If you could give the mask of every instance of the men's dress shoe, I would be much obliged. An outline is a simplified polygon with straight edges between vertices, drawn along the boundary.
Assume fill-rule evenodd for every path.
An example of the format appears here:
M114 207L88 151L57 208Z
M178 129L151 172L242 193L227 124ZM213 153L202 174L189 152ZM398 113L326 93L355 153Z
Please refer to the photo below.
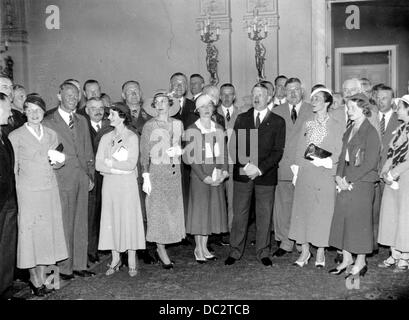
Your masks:
M89 262L94 263L99 262L99 258L98 254L94 255L88 255L88 258Z
M278 248L273 254L273 256L280 257L288 253L289 253L289 252L281 248Z
M80 270L78 271L73 271L73 273L75 276L84 277L92 277L96 275L94 274L96 273L85 270Z
M145 264L156 264L158 261L156 257L149 252L150 251L146 249L141 252L140 256L143 260Z
M192 243L186 238L184 238L181 242L181 244L185 246L192 245Z
M74 274L64 274L60 273L59 275L61 279L67 281L73 279L74 279Z
M229 256L225 261L225 265L233 265L236 261L236 259L232 257Z
M261 259L262 264L265 266L272 266L272 261L267 257L265 257Z

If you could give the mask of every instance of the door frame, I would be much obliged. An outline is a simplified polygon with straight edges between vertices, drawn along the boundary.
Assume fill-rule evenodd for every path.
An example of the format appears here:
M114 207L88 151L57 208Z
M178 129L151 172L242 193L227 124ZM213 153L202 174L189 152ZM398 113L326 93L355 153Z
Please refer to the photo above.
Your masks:
M386 51L390 52L390 64L391 86L395 93L398 86L397 61L398 45L379 45L375 46L348 47L334 48L335 54L334 66L335 76L335 91L341 91L342 87L341 78L341 60L342 54L354 53L358 53L379 52Z

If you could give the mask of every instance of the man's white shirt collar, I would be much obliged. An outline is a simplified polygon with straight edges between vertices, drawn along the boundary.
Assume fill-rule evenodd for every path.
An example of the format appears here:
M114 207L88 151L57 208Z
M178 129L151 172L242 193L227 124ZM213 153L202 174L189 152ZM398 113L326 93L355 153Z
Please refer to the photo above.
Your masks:
M227 109L228 110L230 114L230 118L231 117L234 111L234 106L232 105L228 108L224 107L226 106L221 105L224 116L226 117L227 113Z
M102 120L98 121L100 122L95 122L91 120L90 119L91 124L95 131L98 131L97 125L99 125L99 129L103 128L102 127Z
M256 123L256 119L258 114L260 114L260 123L262 123L268 111L269 111L267 107L265 109L261 111L256 111L258 110L254 109L254 123Z
M385 129L387 128L389 121L393 113L393 110L391 109L385 113L382 113L380 110L378 114L379 120L380 122L382 119L383 115L385 115Z
M284 104L286 102L286 98L285 97L281 99L279 99L276 97L274 97L273 104L277 105Z
M303 102L302 99L295 107L297 114L298 115L300 111L301 106ZM292 109L293 105L289 103L288 103L290 114L291 114Z
M60 107L58 107L58 111L61 116L66 123L68 125L69 125L69 121L70 115L73 115L73 112L70 113L65 111Z

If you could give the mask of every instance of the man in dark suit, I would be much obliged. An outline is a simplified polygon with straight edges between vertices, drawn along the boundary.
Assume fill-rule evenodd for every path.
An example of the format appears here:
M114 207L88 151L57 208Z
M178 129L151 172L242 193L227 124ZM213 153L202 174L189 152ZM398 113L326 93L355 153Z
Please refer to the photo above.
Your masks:
M186 98L187 88L187 77L183 73L177 72L172 75L170 79L170 90L173 94L174 98L178 99L181 109L174 117L175 118L182 121L185 131L197 118L194 112L195 108L195 103L189 99ZM185 221L187 217L189 196L190 178L190 171L191 169L189 165L182 162L181 168L182 184L182 190L184 207ZM182 242L184 244L190 244L186 237Z
M12 146L6 135L3 133L3 129L11 115L11 100L6 94L0 91L0 123L1 127L0 136L0 222L0 298L6 299L11 298L11 291L13 280L16 261L17 241L17 205L15 188L14 169L14 155Z
M295 163L295 146L297 143L299 135L305 121L313 116L312 107L311 105L303 101L303 90L301 82L298 78L289 78L285 84L286 92L286 102L274 108L273 112L281 117L285 120L286 130L286 139L285 143L286 147L282 158L279 165L278 174L278 182L276 190L274 208L273 219L275 239L280 242L280 247L274 252L273 256L280 257L287 253L292 251L294 243L288 237L291 218L292 206L294 191L294 185L292 184L293 174L289 166Z
M253 108L238 116L234 126L235 136L235 156L236 160L233 170L234 187L233 204L234 212L232 228L230 236L230 253L224 264L229 265L233 264L243 255L246 239L249 213L253 191L255 192L256 222L256 246L257 258L264 266L272 266L270 256L271 218L274 201L275 187L277 183L277 174L278 164L284 152L285 138L285 123L284 119L268 110L267 103L272 96L268 96L268 90L265 85L258 83L252 89ZM258 140L257 145L253 140L255 134ZM245 142L241 137L244 130L245 134Z
M379 123L381 138L381 150L379 166L379 173L381 173L382 168L386 161L390 142L393 136L393 133L400 124L397 114L393 111L392 106L393 97L394 97L392 88L382 85L377 88L376 99L376 105L378 109L378 116L376 119ZM373 219L374 241L374 250L378 251L378 246L377 239L378 241L379 219L381 203L384 187L384 182L381 180L375 184L375 193L373 207Z
M87 271L88 221L88 192L94 188L94 178L95 166L94 155L87 121L84 117L73 112L76 108L79 95L77 87L71 83L65 82L60 87L58 98L60 102L58 109L44 119L44 125L52 129L57 133L59 142L62 143L66 157L65 165L55 172L59 188L62 205L63 226L69 254L69 258L59 263L60 271L60 277L64 280L72 279L74 275L82 277L94 276L94 273Z
M88 205L88 260L92 263L99 262L98 249L99 232L101 215L101 197L103 176L97 171L95 171L95 187L89 192ZM102 100L97 97L91 97L87 102L85 107L86 117L88 124L94 155L96 155L100 139L104 134L113 130L110 124L109 120L103 120L104 112L104 106Z
M275 92L273 100L273 108L285 103L286 101L286 95L285 84L288 79L287 77L283 75L279 75L274 79Z

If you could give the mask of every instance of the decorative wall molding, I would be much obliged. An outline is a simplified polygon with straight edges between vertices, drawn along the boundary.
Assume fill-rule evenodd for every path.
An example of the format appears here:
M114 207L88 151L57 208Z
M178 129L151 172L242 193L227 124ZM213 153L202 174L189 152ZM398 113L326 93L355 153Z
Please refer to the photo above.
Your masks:
M254 20L254 11L257 10L259 18L265 20L267 24L268 31L277 30L279 27L279 18L278 11L277 0L247 0L247 8L246 15L243 16L243 29L246 29L249 23Z
M200 0L200 16L196 20L196 31L200 31L202 26L204 22L207 18L209 16L214 24L214 28L218 27L222 30L231 30L230 2L230 0Z

